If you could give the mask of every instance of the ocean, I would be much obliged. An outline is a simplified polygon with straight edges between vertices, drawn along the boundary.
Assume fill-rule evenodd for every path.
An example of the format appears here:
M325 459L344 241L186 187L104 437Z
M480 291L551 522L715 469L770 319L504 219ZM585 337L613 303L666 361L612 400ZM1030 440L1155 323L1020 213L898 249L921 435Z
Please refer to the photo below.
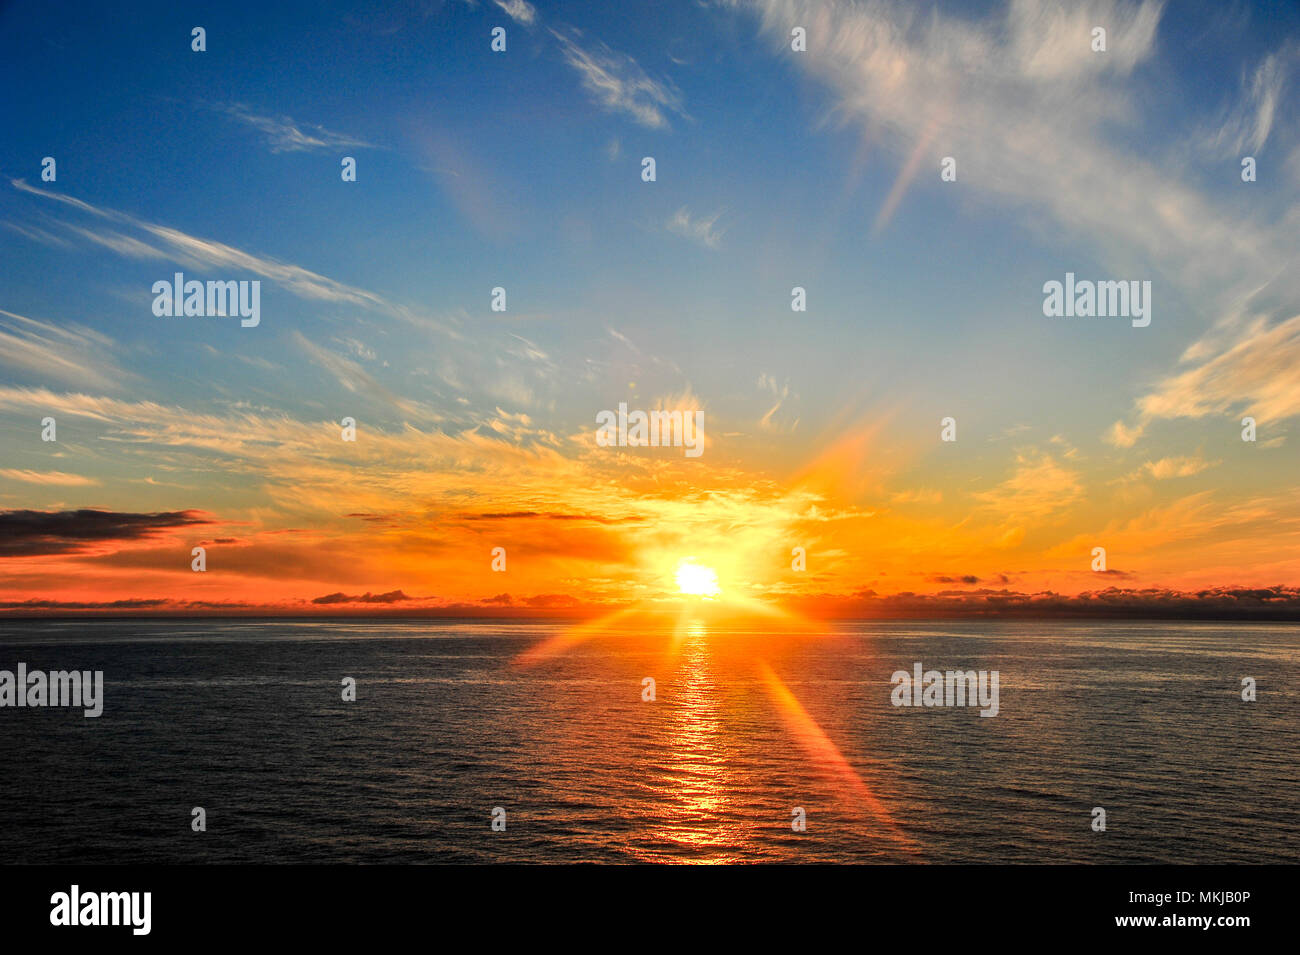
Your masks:
M1284 624L1151 622L835 622L812 633L724 629L689 620L660 632L597 625L577 640L562 622L351 620L116 620L0 621L0 670L103 670L103 715L86 719L79 707L0 708L0 858L9 863L482 863L487 862L1300 863L1300 626ZM983 718L978 707L895 707L891 675L923 668L999 672L998 715ZM1257 701L1242 701L1244 677L1256 680ZM343 700L345 678L356 680L356 701ZM206 831L191 828L196 806L204 810Z

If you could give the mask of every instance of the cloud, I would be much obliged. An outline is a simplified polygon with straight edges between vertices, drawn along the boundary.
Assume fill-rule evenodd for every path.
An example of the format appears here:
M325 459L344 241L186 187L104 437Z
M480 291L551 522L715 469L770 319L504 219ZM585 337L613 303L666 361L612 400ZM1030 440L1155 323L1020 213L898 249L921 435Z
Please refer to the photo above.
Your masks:
M313 342L299 331L293 331L290 337L310 358L333 375L342 387L353 393L366 394L384 404L395 408L410 417L431 420L440 420L442 416L437 411L423 404L398 396L385 387L355 361L333 353Z
M1233 105L1220 127L1206 138L1206 147L1215 155L1236 158L1246 155L1258 155L1272 131L1275 116L1295 53L1293 46L1287 51L1266 56L1255 70L1245 88L1240 102Z
M392 302L373 292L339 282L304 268L247 252L214 240L199 238L175 229L142 220L128 214L97 206L69 196L32 186L19 178L10 182L19 191L53 201L99 220L113 222L144 233L148 241L125 236L118 232L89 229L69 224L64 225L72 233L93 241L123 256L168 259L191 268L210 268L252 273L274 283L299 298L357 307L396 318L414 325L458 337L454 331L441 321L403 305Z
M1286 303L1300 298L1299 281L1285 278L1267 286L1236 311L1225 318L1185 350L1180 363L1184 368L1160 379L1136 400L1131 422L1117 421L1106 431L1105 440L1118 447L1133 447L1154 421L1229 415L1235 424L1241 415L1251 415L1258 423L1277 422L1300 414L1300 319L1300 313L1276 319L1276 306L1272 312L1262 304L1267 295Z
M889 497L890 502L894 504L921 504L929 507L936 506L943 501L943 492L937 489L915 488L892 493Z
M0 469L0 478L41 485L69 487L76 486L94 486L100 484L98 480L79 475L56 471L42 472L30 470L10 469Z
M1083 493L1077 472L1064 467L1050 454L1029 451L1017 453L1016 470L1012 476L991 490L974 494L975 498L983 502L990 509L1007 518L1041 519L1068 508L1079 501Z
M315 598L311 602L317 605L347 604L351 603L374 604L392 604L416 599L406 595L401 589L375 595L369 592L362 595L350 595L340 592L330 594Z
M105 354L117 345L112 339L96 331L76 324L56 325L0 309L0 364L39 376L46 381L54 381L114 391L128 375Z
M1299 314L1268 328L1246 330L1235 342L1228 341L1221 350L1189 369L1166 378L1152 391L1138 400L1137 406L1144 422L1156 418L1201 417L1240 408L1251 412L1260 420L1279 419L1300 415L1300 320Z
M1300 211L1293 205L1270 220L1231 200L1232 191L1207 192L1188 165L1186 143L1171 143L1162 151L1138 145L1147 114L1165 93L1145 80L1139 68L1154 60L1164 4L1158 0L1094 0L1066 5L1050 0L1008 0L1000 16L979 20L885 0L852 3L815 0L762 0L733 7L758 11L763 33L784 49L795 22L808 28L809 52L790 60L834 93L832 117L861 126L866 136L892 150L900 172L876 219L886 224L921 165L954 155L969 193L1020 211L1028 227L1042 231L1052 222L1057 240L1082 240L1117 270L1153 268L1212 313L1232 315L1242 300L1272 285L1274 321L1230 321L1190 350L1197 367L1172 375L1138 401L1139 419L1113 424L1105 439L1118 447L1132 447L1155 418L1198 417L1246 404L1261 416L1285 417L1300 413L1300 379L1295 376L1300 289L1277 278L1298 272L1294 238ZM1244 83L1243 99L1213 133L1202 133L1196 145L1219 153L1261 148L1274 132L1296 47L1292 42L1262 59ZM1108 52L1093 54L1089 43L1092 26L1107 27Z
M64 601L40 599L30 599L19 601L0 601L0 610L58 611L71 610L151 610L163 608L175 603L165 598L131 598L109 601Z
M86 552L92 543L139 540L155 537L165 530L214 523L204 512L196 510L153 513L131 513L92 509L52 512L27 510L0 511L0 557L23 557Z
M693 218L686 207L681 207L667 220L666 227L669 231L695 241L714 251L719 248L725 230L717 229L716 225L721 213L716 213L710 217Z
M1205 544L1193 557L1201 567L1208 563L1214 540L1226 532L1234 536L1254 535L1256 546L1276 531L1286 534L1292 521L1284 516L1279 529L1279 517L1287 512L1277 502L1259 498L1234 504L1216 501L1212 491L1200 491L1139 512L1128 511L1118 514L1101 527L1095 526L1071 539L1058 543L1045 553L1050 557L1073 557L1088 553L1098 542L1104 542L1108 554L1141 554L1149 567L1157 551L1177 546L1185 548L1193 541L1201 541Z
M357 339L350 337L334 338L335 342L342 345L353 355L357 358L365 361L374 362L378 360L378 356L374 349Z
M1100 255L1119 263L1152 262L1202 289L1242 288L1279 268L1286 230L1246 227L1179 177L1179 153L1153 154L1133 146L1133 133L1141 130L1144 85L1135 79L1137 68L1152 58L1163 6L1159 1L1096 0L1063 6L1054 0L1009 0L1002 15L981 21L883 0L851 3L816 0L763 0L734 7L758 10L764 34L786 47L791 23L807 27L810 50L790 60L834 92L833 114L894 151L905 182L920 150L936 166L939 156L954 155L970 194L1012 203L1035 228L1046 214L1070 236L1088 241ZM1096 24L1108 25L1108 53L1092 53L1089 33Z
M832 611L826 604L820 609L838 616L885 617L983 617L1161 619L1225 619L1300 620L1300 588L1285 586L1255 588L1223 587L1189 590L1166 588L1110 588L1067 596L1050 591L1027 593L1004 590L959 591L934 594L903 593L883 596L867 589L853 598L839 601Z
M1133 447L1146 429L1140 425L1131 427L1120 421L1115 421L1107 430L1103 436L1103 440L1117 447L1124 448Z
M378 425L367 426L346 454L340 455L338 421L298 420L286 414L244 404L202 411L172 405L39 389L0 386L0 411L84 418L101 424L99 440L111 442L125 475L155 475L160 468L234 477L259 496L263 515L273 514L290 524L306 519L318 520L325 526L347 514L406 515L407 525L416 527L417 550L428 546L423 537L431 501L444 500L463 511L467 478L497 514L537 510L537 474L549 475L556 513L594 513L608 517L628 516L620 507L611 515L590 466L562 453L573 448L545 429L523 427L517 414L514 428L501 433L489 426L494 417L449 433L404 425L388 432ZM606 455L594 459L595 466L614 467Z
M485 513L461 515L463 519L473 521L529 520L576 521L587 521L605 525L642 522L644 517L633 515L616 518L611 518L596 514L579 514L526 511L516 511L507 513Z
M1300 588L1279 585L1263 587L1218 587L1195 589L1113 587L1073 595L986 589L928 594L906 593L882 595L868 589L844 598L822 595L810 599L817 612L828 617L916 618L1125 619L1243 620L1300 621ZM306 603L291 601L276 605L233 601L156 598L132 598L102 601L37 598L0 601L0 610L37 615L75 611L103 611L181 613L208 615L286 613L296 615L312 605L324 608L367 607L366 614L413 618L505 615L530 617L529 611L567 610L586 614L609 612L610 604L594 606L568 594L546 593L519 599L503 593L476 602L400 607L406 600L418 604L423 598L409 598L399 590L384 594L329 594Z
M599 40L586 50L577 43L577 31L573 37L551 30L561 45L566 62L578 72L584 88L601 106L610 111L626 113L641 125L654 129L666 129L670 126L666 112L685 116L679 91L670 81L653 79L628 55L615 51Z
M575 608L581 605L577 598L567 594L542 594L523 599L523 604L531 608Z
M776 420L776 416L791 396L791 392L788 380L781 384L777 382L774 376L770 376L765 373L760 373L758 384L759 389L769 391L776 401L762 416L759 421L760 429L779 433L792 432L797 428L800 419L796 417L791 423L786 424L780 423ZM795 395L796 401L799 396Z
M12 231L34 242L54 248L68 249L72 247L72 243L41 228L30 225L21 225L17 223L6 221L5 226Z
M364 141L311 124L301 124L287 116L273 117L254 113L248 106L238 103L226 104L212 104L207 107L249 127L261 133L273 153L360 148L376 148Z
M1207 461L1200 457L1176 456L1145 462L1143 469L1154 478L1159 480L1180 477L1192 476L1218 464L1218 461Z
M495 0L496 5L516 22L531 26L537 18L536 8L526 0Z

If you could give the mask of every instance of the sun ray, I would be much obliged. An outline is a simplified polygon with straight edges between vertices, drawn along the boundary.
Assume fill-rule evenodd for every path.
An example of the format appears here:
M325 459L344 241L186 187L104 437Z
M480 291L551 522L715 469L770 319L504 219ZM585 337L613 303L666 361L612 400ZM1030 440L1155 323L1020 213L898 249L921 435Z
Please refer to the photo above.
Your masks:
M636 614L640 608L633 606L575 625L523 651L513 661L517 666L527 667L535 665L560 655L587 641L599 636L616 623Z
M887 806L871 789L785 684L765 660L757 660L757 666L766 686L796 739L815 761L830 767L844 787L883 824L883 830L906 851L920 851L915 842L907 836L894 820Z

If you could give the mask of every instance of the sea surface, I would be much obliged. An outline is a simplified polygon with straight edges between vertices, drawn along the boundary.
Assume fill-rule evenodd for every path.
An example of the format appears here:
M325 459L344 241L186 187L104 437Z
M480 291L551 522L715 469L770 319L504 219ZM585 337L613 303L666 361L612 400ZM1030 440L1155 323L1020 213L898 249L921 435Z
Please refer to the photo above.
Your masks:
M1300 863L1300 626L1240 623L838 622L811 633L726 629L688 620L658 632L598 625L424 621L0 621L0 669L103 670L104 715L88 720L79 708L0 708L0 860L6 863L521 862ZM969 707L901 707L891 704L891 675L919 663L927 669L998 670L1001 711L992 719ZM1243 677L1257 681L1257 702L1241 700ZM191 830L193 807L206 811L206 832ZM356 679L356 702L342 699L347 677ZM1094 808L1105 809L1106 831L1093 830ZM505 831L491 828L497 807L505 812ZM654 701L642 700L647 676L654 680ZM791 827L801 808L807 831Z

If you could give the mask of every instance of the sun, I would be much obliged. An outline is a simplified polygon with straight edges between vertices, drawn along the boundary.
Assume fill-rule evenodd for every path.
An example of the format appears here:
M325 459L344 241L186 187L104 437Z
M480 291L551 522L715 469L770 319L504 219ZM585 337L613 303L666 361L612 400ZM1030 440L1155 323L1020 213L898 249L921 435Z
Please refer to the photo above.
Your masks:
M676 574L676 582L681 593L715 599L721 592L716 571L712 568L695 563L694 558L685 558L678 563Z

